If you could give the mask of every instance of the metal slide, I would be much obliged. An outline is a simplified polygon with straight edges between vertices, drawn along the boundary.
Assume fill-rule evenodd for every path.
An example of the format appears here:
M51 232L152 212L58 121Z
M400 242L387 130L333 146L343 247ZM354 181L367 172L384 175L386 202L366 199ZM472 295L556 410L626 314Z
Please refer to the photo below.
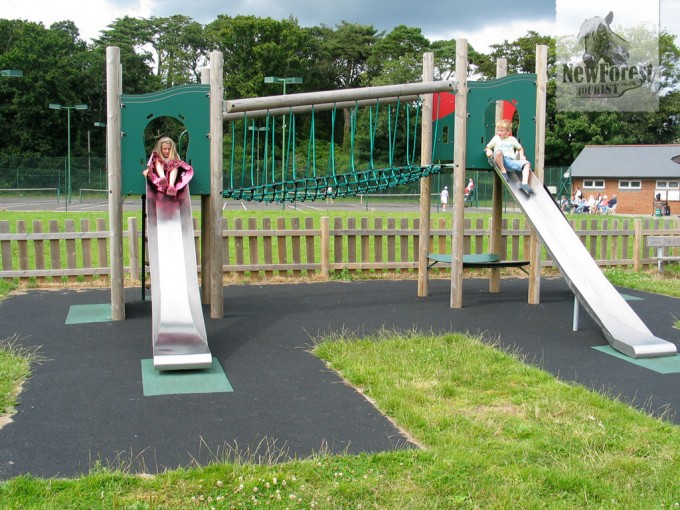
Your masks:
M156 191L147 181L148 242L151 279L153 355L155 370L180 370L210 368L213 358L209 350L198 284L195 242L189 191L188 187L178 192L175 198Z
M606 278L578 236L537 177L532 172L529 183L534 193L529 197L519 189L519 174L511 174L506 185L511 191L552 256L573 293L581 304L601 328L609 344L618 351L632 358L649 358L675 355L677 351L676 344L654 336L626 301Z

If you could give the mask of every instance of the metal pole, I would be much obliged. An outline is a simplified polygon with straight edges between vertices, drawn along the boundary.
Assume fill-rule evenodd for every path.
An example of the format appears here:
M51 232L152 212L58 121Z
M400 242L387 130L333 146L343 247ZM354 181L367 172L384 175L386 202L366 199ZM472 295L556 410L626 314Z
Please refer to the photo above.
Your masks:
M88 159L88 186L91 182L91 132L88 128L87 135Z
M286 116L284 113L283 117L282 130L282 157L281 161L282 165L282 181L285 181L285 174L286 170L285 165L285 153L286 147L285 143L286 121ZM287 95L286 94L286 80L284 77L283 82L283 96Z
M67 155L67 192L66 207L66 211L68 211L68 205L71 201L71 139L70 118L70 114L71 108L66 106L67 112L67 138L68 142Z

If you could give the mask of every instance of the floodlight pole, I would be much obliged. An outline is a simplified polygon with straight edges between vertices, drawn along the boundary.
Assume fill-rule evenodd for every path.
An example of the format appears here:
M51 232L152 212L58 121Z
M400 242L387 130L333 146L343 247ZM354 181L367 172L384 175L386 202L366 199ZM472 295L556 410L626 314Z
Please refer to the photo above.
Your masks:
M71 116L70 114L71 110L86 110L90 107L86 104L79 104L71 106L64 106L64 105L52 103L48 105L50 109L60 110L65 109L67 112L67 164L66 187L67 196L65 203L65 210L68 211L68 205L71 201L71 135L70 120Z

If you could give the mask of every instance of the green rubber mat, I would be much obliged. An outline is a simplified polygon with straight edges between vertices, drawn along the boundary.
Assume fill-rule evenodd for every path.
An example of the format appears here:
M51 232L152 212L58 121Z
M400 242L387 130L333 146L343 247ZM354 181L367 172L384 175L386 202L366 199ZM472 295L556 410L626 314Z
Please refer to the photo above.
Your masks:
M65 324L80 324L112 321L111 305L108 303L104 304L76 305L71 305L66 319Z
M638 359L627 356L615 350L611 346L607 345L608 346L595 346L592 348L604 353L624 360L647 369L663 374L680 373L680 355L651 358Z
M644 300L644 298L630 295L621 293L619 294L627 301L640 301Z
M213 357L211 367L207 369L192 370L159 371L154 368L153 359L145 359L141 360L143 391L144 396L151 396L177 394L192 394L211 393L232 392L233 390L218 360Z

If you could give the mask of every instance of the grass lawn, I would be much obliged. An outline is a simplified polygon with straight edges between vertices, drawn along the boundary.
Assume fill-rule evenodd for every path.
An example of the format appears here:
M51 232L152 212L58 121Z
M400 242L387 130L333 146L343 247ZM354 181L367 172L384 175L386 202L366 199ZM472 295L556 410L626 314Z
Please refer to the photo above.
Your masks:
M423 509L481 508L490 509L527 508L672 508L680 503L680 484L676 483L680 460L680 437L678 427L579 386L560 382L540 369L523 363L517 356L482 343L481 339L460 334L435 335L384 331L371 338L356 338L342 334L320 339L313 352L374 401L379 408L414 438L421 448L370 455L331 455L321 452L310 458L278 463L276 450L269 450L264 463L250 462L257 452L231 452L231 461L216 460L208 467L175 470L156 476L132 475L124 465L115 470L94 465L90 475L75 479L39 479L24 475L0 484L1 508L117 508L141 509L216 508Z

